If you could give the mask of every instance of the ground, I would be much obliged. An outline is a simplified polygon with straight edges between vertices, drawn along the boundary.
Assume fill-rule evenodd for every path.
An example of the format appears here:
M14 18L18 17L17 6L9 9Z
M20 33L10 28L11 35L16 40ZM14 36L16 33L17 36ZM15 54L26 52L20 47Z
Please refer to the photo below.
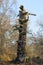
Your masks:
M43 65L43 59L38 58L40 57L35 58L35 57L31 59L31 62L28 58L28 61L21 63L17 63L15 64L13 60L13 62L9 61L11 62L7 61L0 61L0 65Z

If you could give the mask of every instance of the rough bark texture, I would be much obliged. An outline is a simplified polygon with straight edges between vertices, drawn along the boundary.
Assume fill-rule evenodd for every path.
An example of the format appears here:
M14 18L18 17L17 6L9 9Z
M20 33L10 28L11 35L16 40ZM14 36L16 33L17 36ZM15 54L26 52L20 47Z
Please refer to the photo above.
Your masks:
M20 23L19 32L19 36L17 49L17 57L20 62L24 62L26 54L25 45L26 47L26 33L27 23L28 19L26 19L27 13L24 9L20 11L19 12L19 25Z

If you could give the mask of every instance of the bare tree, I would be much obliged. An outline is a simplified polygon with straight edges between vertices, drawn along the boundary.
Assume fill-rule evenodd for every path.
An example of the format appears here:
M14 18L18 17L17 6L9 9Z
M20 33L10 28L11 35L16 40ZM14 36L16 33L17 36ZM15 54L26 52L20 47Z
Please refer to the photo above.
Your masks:
M16 10L17 8L16 7L17 3L16 5L16 0L0 0L0 47L3 48L7 38L5 38L5 36L6 32L10 32L9 31L11 28L10 22L12 19L12 22L14 18L15 20L16 14ZM9 33L7 33L7 34L8 34ZM10 41L10 40L9 39L9 41Z

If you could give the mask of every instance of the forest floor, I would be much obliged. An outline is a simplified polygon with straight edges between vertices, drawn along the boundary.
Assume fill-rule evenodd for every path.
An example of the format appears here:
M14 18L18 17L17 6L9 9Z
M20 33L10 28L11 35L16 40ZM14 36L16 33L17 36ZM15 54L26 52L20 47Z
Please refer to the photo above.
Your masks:
M29 61L22 63L16 63L16 64L12 62L8 61L0 61L0 65L43 65L43 59L36 58L38 59L34 58L30 61Z
M43 65L41 62L41 64L33 63L35 62L31 63L22 63L16 64L5 62L0 62L0 65Z

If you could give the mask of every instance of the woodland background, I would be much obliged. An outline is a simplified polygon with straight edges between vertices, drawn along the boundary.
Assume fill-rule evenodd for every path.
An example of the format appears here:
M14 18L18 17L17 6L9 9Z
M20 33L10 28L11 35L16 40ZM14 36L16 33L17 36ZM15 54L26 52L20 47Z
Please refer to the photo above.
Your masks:
M17 42L16 42L18 39L19 34L18 31L14 30L16 28L14 26L18 25L19 26L18 18L17 17L16 4L17 4L16 0L0 0L0 61L3 61L1 60L6 61L11 61L11 60L16 58L17 52ZM37 22L36 20L38 27L39 25L39 29L37 33L36 31L36 34L32 32L32 29L31 31L29 27L29 30L27 26L27 32L26 43L27 41L26 47L26 51L27 55L26 53L26 58L32 57L30 58L34 57L38 57L37 56L43 59L43 20L38 20ZM12 2L11 3L11 1L12 1ZM11 15L11 13L12 13L12 14Z

